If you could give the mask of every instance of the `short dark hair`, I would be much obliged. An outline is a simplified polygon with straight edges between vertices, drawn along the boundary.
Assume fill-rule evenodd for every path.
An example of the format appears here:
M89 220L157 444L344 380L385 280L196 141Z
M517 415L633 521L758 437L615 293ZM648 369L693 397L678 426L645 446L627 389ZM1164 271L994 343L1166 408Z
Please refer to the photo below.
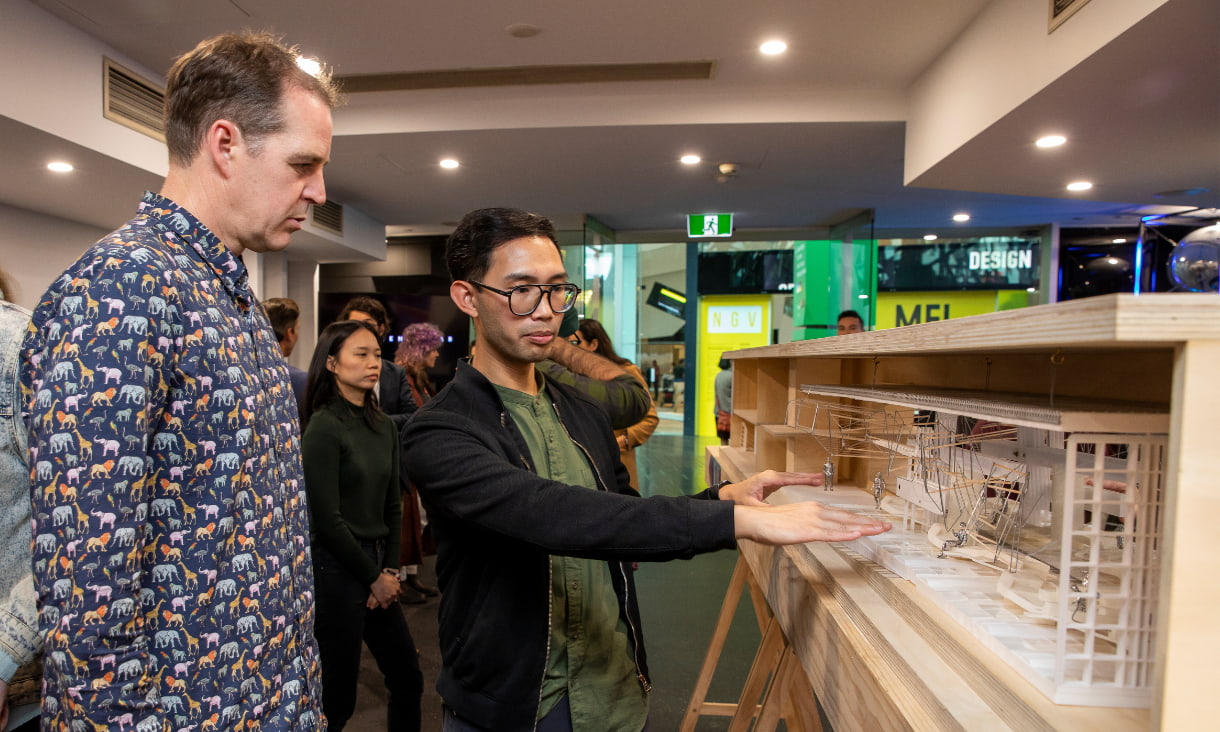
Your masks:
M367 330L380 340L380 335L365 321L341 320L327 326L320 335L309 366L304 411L301 417L302 429L306 426L313 413L324 407L340 394L335 375L325 366L329 356L337 356L343 345L351 335L361 329ZM384 416L377 404L373 389L366 393L363 408L364 421L374 429Z
M262 302L265 311L278 341L282 342L287 338L288 332L299 320L300 310L296 302L289 298L270 298Z
M386 328L390 325L389 315L383 303L371 296L361 295L349 299L336 320L349 320L351 313L356 311L365 313L373 317L381 327Z
M200 149L207 128L220 118L232 121L255 150L265 137L281 130L284 124L282 101L288 88L298 88L316 95L332 108L339 102L338 89L326 69L312 76L297 65L299 54L296 48L287 46L273 34L246 32L224 34L202 41L191 51L179 57L168 72L164 108L165 135L171 163L188 165Z
M864 322L862 316L857 311L848 309L840 312L836 319L836 321L846 318L854 318L860 321L863 326Z
M515 239L535 236L548 238L558 247L554 226L550 220L542 216L517 209L505 208L487 208L473 211L465 215L446 243L445 260L451 279L455 281L481 278L489 269L491 253L500 246Z

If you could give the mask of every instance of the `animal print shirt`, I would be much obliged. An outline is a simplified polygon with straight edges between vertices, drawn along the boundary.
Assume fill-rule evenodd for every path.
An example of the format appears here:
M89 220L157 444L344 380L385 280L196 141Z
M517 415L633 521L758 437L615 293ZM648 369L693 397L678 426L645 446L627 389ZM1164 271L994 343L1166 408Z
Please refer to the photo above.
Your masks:
M134 219L93 246L48 289L37 308L23 345L22 373L33 485L34 563L44 655L44 730L316 730L324 728L314 621L313 583L297 409L284 360L265 314L249 288L247 268L207 228L173 201L147 192Z

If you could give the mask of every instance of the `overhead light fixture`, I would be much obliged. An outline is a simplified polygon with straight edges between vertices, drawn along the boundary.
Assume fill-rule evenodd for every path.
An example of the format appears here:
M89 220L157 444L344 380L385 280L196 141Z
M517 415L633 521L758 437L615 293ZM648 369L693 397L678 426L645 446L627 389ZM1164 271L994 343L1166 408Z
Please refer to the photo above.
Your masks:
M1070 191L1085 191L1091 189L1094 185L1088 181L1075 181L1067 184L1066 189Z
M956 222L965 222L970 220L971 216L966 213L960 213L953 215L952 220Z
M701 162L702 158L698 155L694 154L686 154L680 157L680 161L682 164L689 165L695 165Z
M1127 243L1128 240L1125 238L1114 238L1111 243L1116 244L1123 244Z
M447 158L443 159L439 162L440 167L447 169L456 169L461 165L457 159Z
M869 295L865 294L859 294L856 298L863 300L869 299Z
M1038 148L1051 148L1060 146L1066 143L1067 139L1061 135L1047 135L1037 139L1035 143Z
M515 23L508 25L505 29L506 33L516 38L528 38L536 36L541 33L541 28L536 25L528 23Z
M787 49L787 43L781 40L769 40L760 45L760 52L765 55L778 55L784 53Z
M926 241L933 241L938 239L938 235L934 234L927 234L922 237Z
M47 165L48 170L55 172L62 173L72 172L74 170L74 166L69 163L61 161L53 161Z

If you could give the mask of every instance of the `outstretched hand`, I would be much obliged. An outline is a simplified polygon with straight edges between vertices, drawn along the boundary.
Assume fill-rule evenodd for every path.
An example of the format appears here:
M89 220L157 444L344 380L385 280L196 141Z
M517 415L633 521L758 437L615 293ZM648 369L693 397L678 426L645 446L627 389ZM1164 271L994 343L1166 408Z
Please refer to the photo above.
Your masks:
M825 483L823 473L789 472L765 470L737 483L728 484L719 490L718 495L721 500L731 500L738 505L753 506L763 505L766 498L780 488L791 485L821 486Z
M802 473L767 470L752 476L746 480L724 486L719 492L720 499L733 501L736 505L734 512L735 536L771 545L783 545L817 541L840 542L883 533L893 528L890 523L812 501L808 501L779 505L766 504L764 499L776 490L787 485L822 485L824 479L822 473Z

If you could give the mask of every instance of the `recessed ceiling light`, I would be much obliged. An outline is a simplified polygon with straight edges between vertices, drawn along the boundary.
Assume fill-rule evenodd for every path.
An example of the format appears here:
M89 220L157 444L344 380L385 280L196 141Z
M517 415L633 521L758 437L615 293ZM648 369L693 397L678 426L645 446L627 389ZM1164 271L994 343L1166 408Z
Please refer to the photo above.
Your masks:
M457 169L460 165L459 161L455 159L448 158L446 159L442 159L439 163L440 167L447 169Z
M701 162L702 158L698 155L694 154L687 154L680 157L680 162L686 165L695 165Z
M1127 243L1127 239L1125 238L1114 238L1111 243L1116 244L1123 244Z
M965 222L970 220L971 216L966 213L960 213L953 215L952 220L956 222Z
M865 300L869 298L869 295L865 294L860 294L857 296L859 300L860 299Z
M927 234L922 237L926 241L933 241L938 239L938 235L934 234Z
M504 30L510 35L517 38L528 38L536 36L541 33L541 28L537 25L526 23L514 23L507 26Z
M65 173L74 171L74 166L70 163L59 161L55 161L47 165L48 169L54 172Z
M1066 143L1066 137L1059 135L1048 135L1037 139L1035 143L1037 147L1046 148L1058 147Z
M765 55L776 55L784 53L787 49L787 43L781 40L770 40L763 43L760 47L759 51Z
M1094 185L1088 181L1076 181L1071 183L1067 184L1066 189L1070 191L1083 191L1091 189Z

